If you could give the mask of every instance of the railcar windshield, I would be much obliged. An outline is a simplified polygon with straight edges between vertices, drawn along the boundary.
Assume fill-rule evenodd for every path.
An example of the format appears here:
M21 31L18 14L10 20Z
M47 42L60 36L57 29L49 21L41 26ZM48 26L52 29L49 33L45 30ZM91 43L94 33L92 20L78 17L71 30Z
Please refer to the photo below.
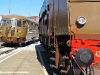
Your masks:
M74 2L78 2L76 1L81 2L90 2L88 1L93 2L100 1L100 0L69 0L71 3L71 1Z
M7 24L11 24L11 20L6 20Z
M13 21L9 20L1 20L0 23L2 26L9 25L9 24L12 25L10 24L14 25Z
M26 25L26 21L23 21L14 19L12 20L0 20L0 26L12 25L12 27L18 26L19 27L25 27Z
M17 25L17 21L18 20L15 19L11 20L11 23L12 27L18 26Z
M1 20L2 26L8 25L7 24L6 20L2 20L2 22Z
M7 25L7 21L5 20L1 20L0 22L0 26L4 26Z
M10 20L1 20L0 22L0 26L11 25L12 23L12 21Z

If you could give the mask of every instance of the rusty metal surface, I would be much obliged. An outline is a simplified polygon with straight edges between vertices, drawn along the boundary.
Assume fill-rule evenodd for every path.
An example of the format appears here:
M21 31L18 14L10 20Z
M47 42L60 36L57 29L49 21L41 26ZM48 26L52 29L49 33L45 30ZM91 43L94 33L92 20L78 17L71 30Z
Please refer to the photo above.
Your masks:
M50 33L54 32L54 28L56 28L56 35L61 35L68 34L68 8L66 7L67 5L66 4L66 0L47 0L49 1L44 0L41 10L39 14L40 19L39 21L39 25L40 27L39 28L40 32L39 30L40 34L44 35L48 35L47 31L48 32L49 30L49 34ZM49 5L49 10L47 9L48 7ZM45 23L48 22L50 23ZM48 15L50 16L47 16Z
M66 0L56 0L56 4L55 2L56 7L55 12L56 10L56 22L57 20L56 24L57 22L56 27L57 28L56 31L57 29L56 33L58 35L63 35L68 34L68 9L67 5Z
M70 30L68 26L68 25L72 24L76 24L76 21L79 16L83 16L85 17L87 21L85 25L79 28L78 26L78 39L100 39L100 22L99 24L100 20L100 13L98 9L100 8L100 2L95 2L95 1L91 0L91 1L90 0L89 0L90 2L70 2L71 0L70 1L68 0L44 0L44 2L42 8L40 12L40 26L39 28L42 39L43 42L47 42L43 40L47 34L48 37L49 34L49 46L50 44L50 36L53 36L54 40L54 45L53 45L56 49L56 55L58 52L58 50L55 45L57 45L57 43L55 43L55 35L67 35L70 31L68 30ZM47 24L45 24L45 16L48 15L50 16L46 19L48 19ZM75 31L76 33L76 28L74 25L72 28L72 33L73 31L76 35ZM50 6L49 9L50 10L47 10L48 6L47 8L46 4ZM56 62L56 66L58 63L59 62ZM48 14L45 13L46 10ZM48 34L45 33L48 31ZM56 61L59 61L57 58ZM55 56L57 57L60 55ZM97 70L96 67L95 70ZM74 1L76 0L73 0Z
M83 1L85 2L66 2L69 4L67 5L71 7L69 7L70 19L70 24L75 24L78 17L80 16L84 16L86 19L86 23L83 27L79 28L78 29L79 34L89 34L87 33L92 34L100 34L100 16L99 18L100 14L100 13L98 9L100 8L100 2L94 2L96 1L91 2L87 2ZM72 31L75 32L76 28L75 30L75 27L72 27ZM96 38L95 38L93 39L98 39ZM85 40L85 35L84 38Z
M100 39L100 34L78 34L78 38L80 39ZM85 37L86 38L84 38L84 37Z
M46 13L44 17L43 14L45 11L46 10L50 16L50 18L48 19L50 23L49 24L45 24L48 25L50 24L50 27L48 29L50 33L52 33L54 29L53 30L54 26L54 21L52 20L56 20L56 34L59 35L63 35L68 33L68 23L73 24L77 23L76 22L76 20L79 16L83 16L85 17L87 21L85 25L82 28L78 29L80 34L81 34L85 33L84 34L88 33L99 34L100 32L100 27L97 26L99 26L100 14L99 10L98 10L100 7L100 2L96 2L93 0L85 0L84 3L82 2L68 2L68 0L56 0L55 4L54 2L53 4L53 0L47 0L49 1L44 0L44 1L40 14L40 18L43 20L40 20L40 26L43 26L39 28L41 29L39 30L43 30L42 31L43 36L46 32L47 31L44 21L46 15L47 15ZM73 32L75 32L75 27L73 27ZM72 1L80 1L78 0L69 0ZM47 10L48 7L47 6L49 5L49 10ZM91 1L89 2L85 2L86 1ZM56 14L53 12L56 11ZM53 17L56 16L56 18ZM98 1L100 0L95 0ZM84 0L80 0L82 1ZM44 7L45 5L46 7ZM91 2L92 1L94 2ZM54 9L55 8L57 9ZM41 34L41 31L40 32Z
M56 39L56 45L55 46L56 50L55 54L56 60L55 65L56 63L56 68L58 68L59 60L59 51L57 38Z

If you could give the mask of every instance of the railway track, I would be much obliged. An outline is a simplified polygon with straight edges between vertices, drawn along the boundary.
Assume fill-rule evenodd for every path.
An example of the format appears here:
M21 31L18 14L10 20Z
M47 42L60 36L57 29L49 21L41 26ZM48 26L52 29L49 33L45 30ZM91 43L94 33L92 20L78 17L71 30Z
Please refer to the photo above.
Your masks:
M16 49L18 48L14 48L4 47L1 46L0 49L0 55L6 54L11 52Z

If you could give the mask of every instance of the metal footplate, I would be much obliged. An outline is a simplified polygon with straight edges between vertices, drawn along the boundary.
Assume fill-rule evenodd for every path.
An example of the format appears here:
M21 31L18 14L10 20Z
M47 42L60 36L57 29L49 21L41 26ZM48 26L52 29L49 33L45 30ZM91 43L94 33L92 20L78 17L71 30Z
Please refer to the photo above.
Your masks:
M55 61L55 58L51 57L50 60Z
M52 51L49 52L54 53L56 52L52 50Z
M56 68L56 66L51 64L50 65L51 68Z

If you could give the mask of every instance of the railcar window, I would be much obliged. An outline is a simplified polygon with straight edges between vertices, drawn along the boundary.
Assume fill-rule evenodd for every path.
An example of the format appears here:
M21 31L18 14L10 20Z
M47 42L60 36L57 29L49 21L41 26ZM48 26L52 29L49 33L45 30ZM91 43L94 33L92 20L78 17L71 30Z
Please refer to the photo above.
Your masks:
M26 25L26 21L23 21L23 27L27 26Z
M6 22L6 20L2 20L2 24L4 27L7 23Z
M22 23L22 22L18 20L17 22L17 26L21 27Z
M12 23L12 27L15 27L17 24L17 20L12 20L11 23Z
M11 24L11 20L7 20L7 24Z

